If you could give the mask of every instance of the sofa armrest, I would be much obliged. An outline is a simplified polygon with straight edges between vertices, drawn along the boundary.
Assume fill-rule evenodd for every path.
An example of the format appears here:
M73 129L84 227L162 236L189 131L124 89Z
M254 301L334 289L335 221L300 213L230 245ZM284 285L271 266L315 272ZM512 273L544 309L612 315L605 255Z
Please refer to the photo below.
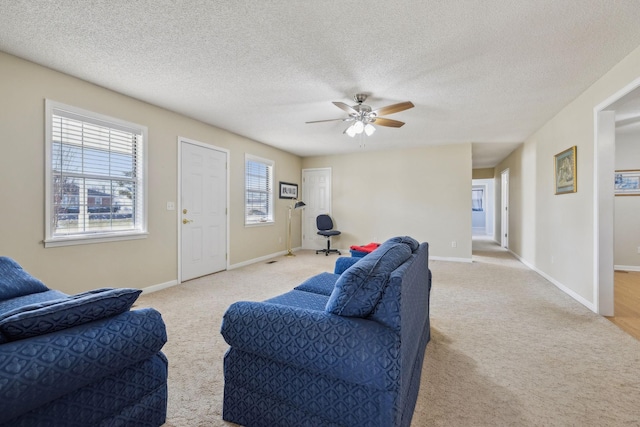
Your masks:
M230 346L243 351L269 358L273 360L354 383L373 386L380 389L389 389L397 386L400 369L399 362L399 336L389 329L371 320L344 317L324 312L261 302L249 302L241 301L231 305L223 317L221 332L225 340Z
M4 409L0 413L0 423L3 423L81 387L120 370L129 365L146 359L159 352L167 339L165 325L159 312L151 308L143 308L56 332L7 343L0 345L0 400Z
M338 274L340 275L350 267L354 264L362 259L361 257L338 257L336 261L334 269L334 274Z

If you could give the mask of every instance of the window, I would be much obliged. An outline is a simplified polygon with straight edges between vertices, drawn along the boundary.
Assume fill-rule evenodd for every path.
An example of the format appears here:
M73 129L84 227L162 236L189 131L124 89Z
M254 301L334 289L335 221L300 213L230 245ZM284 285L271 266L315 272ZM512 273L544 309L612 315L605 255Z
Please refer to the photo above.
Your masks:
M484 196L484 189L482 188L473 188L472 191L472 211L477 211L481 212L485 210L483 208Z
M270 160L264 159L246 154L245 157L245 224L249 225L273 223L273 174L274 162Z
M145 144L147 131L145 127L47 100L46 105L46 228L45 247L139 238L146 237L146 197Z

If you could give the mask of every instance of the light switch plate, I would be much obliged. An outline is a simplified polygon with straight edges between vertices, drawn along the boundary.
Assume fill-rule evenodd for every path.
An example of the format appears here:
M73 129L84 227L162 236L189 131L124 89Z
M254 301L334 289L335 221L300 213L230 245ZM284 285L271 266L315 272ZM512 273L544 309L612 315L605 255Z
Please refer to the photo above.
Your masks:
M175 210L175 203L173 202L167 202L166 207L166 209L170 211Z

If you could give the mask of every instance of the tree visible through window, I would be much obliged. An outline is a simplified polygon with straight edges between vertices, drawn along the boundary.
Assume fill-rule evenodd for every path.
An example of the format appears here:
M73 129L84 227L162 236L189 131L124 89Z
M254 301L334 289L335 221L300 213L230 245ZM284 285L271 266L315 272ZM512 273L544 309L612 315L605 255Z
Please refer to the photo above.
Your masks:
M253 156L247 154L245 157L245 224L250 224L269 223L273 222L273 171L274 163L273 161Z
M100 237L124 236L146 232L146 217L144 209L144 143L146 128L47 100L47 207L48 225L45 243L50 243Z

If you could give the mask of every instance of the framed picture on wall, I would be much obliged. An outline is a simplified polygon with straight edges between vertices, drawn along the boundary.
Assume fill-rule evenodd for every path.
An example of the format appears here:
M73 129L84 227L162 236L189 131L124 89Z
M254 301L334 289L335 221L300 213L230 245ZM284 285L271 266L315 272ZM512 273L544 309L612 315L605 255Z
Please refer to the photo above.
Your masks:
M616 170L615 173L615 191L614 189L615 196L640 196L640 170Z
M577 145L570 148L559 153L554 156L555 184L555 194L565 194L577 192Z
M298 199L298 185L293 183L281 182L279 184L279 199Z

